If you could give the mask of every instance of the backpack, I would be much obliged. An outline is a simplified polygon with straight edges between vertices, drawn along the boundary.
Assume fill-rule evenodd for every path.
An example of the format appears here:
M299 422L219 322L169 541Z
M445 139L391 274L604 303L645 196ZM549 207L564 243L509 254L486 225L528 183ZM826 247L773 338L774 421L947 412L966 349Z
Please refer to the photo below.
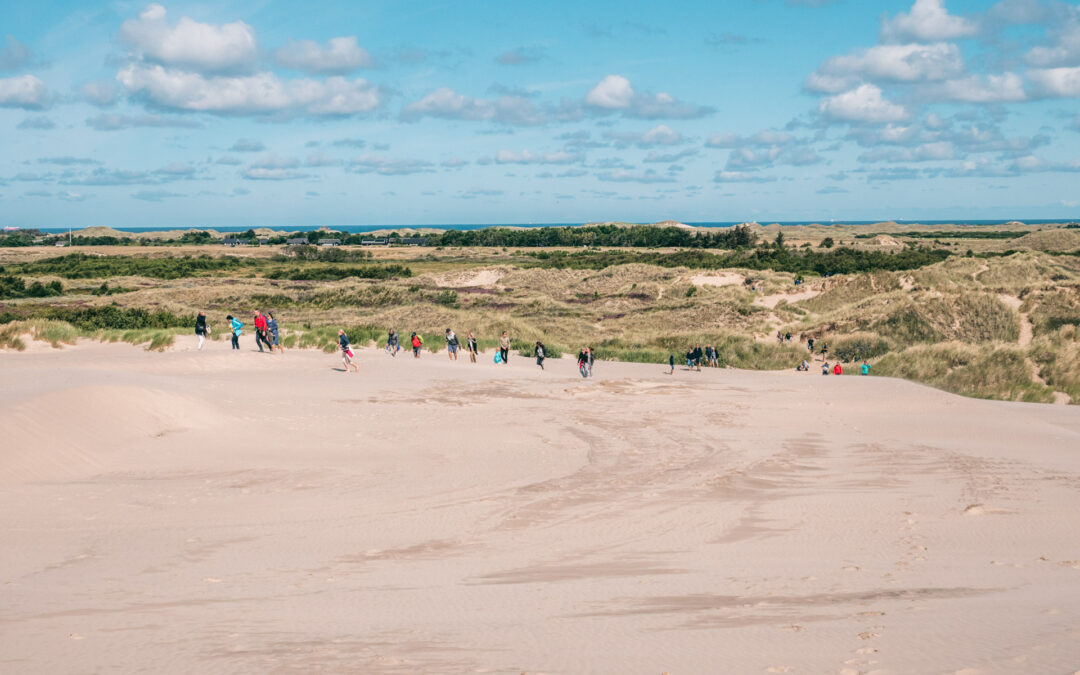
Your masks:
M494 356L494 363L498 364L502 364L502 360L501 353L497 352L496 352Z

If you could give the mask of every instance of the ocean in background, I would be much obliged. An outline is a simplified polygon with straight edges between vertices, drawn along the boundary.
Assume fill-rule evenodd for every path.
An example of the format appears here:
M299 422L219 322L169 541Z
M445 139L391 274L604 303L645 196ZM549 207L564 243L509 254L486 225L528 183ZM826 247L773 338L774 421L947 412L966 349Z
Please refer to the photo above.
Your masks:
M244 232L250 229L267 229L280 232L303 232L327 228L338 232L361 233L382 230L427 228L449 230L472 230L501 227L529 228L579 226L583 223L503 223L499 224L380 225L279 226L219 227L208 226L172 227L122 227L112 228L120 231L136 233L170 230L212 230L224 233L235 233ZM1022 222L1028 225L1038 225L1068 222L1068 219L1030 220L1009 219L1005 220L942 220L892 221L902 225L946 225L979 226L1000 225L1012 222ZM784 226L828 225L862 226L875 224L884 221L845 221L841 222L803 221L794 222L774 221L760 221L764 225L777 223ZM685 224L698 227L731 227L747 221L736 222L691 222ZM44 233L66 233L70 228L36 228ZM72 226L72 230L85 229Z

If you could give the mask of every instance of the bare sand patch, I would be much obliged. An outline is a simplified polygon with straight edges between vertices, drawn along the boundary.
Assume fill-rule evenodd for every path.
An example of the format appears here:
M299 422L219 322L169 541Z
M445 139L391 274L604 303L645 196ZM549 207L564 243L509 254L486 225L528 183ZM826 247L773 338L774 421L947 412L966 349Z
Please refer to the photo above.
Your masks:
M742 285L745 281L744 275L733 273L721 273L723 274L705 275L697 275L690 278L690 282L696 286L710 286L719 287L735 285Z
M175 350L157 354L124 345L87 344L46 352L0 354L0 474L1 663L12 672L628 673L895 672L1071 672L1080 661L1079 491L1080 408L970 400L890 378L704 370L598 362L593 380L581 380L572 360L549 359L545 372L515 354L508 365L390 357L375 349L359 350L360 374L345 374L336 356L299 350L273 356L212 342L200 353L184 335Z

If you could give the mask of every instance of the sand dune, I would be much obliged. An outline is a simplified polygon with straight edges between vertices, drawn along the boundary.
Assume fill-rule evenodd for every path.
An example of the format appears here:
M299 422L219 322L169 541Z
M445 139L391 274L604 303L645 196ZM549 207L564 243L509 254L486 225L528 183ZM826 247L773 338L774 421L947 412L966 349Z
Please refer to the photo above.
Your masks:
M0 564L0 671L19 672L673 673L1001 673L1074 672L1080 653L1080 409L964 399L899 380L711 370L669 376L657 366L599 363L594 380L581 380L571 361L549 361L546 373L514 355L509 366L447 362L444 355L392 359L379 351L361 351L361 374L343 374L335 356L310 352L271 356L214 343L200 354L184 339L175 350L158 355L123 345L81 344L73 349L0 354L0 508L3 542Z

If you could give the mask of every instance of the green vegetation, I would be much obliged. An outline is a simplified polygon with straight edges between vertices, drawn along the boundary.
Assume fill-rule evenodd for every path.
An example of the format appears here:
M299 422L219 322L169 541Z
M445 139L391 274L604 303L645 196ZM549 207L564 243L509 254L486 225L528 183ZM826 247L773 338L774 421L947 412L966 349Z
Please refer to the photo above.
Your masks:
M233 271L255 265L264 264L266 261L231 257L192 256L151 258L124 256L98 256L81 253L75 253L11 266L21 274L52 275L70 279L89 279L131 276L138 276L168 280L200 276L223 271Z
M0 276L0 299L17 298L39 298L63 295L63 288L59 281L54 281L43 284L39 281L35 281L27 285L24 279L14 276Z
M528 252L525 256L533 259L527 266L558 269L602 269L615 265L636 263L670 267L686 267L694 269L736 269L769 270L802 274L834 275L882 270L897 271L914 269L940 262L951 256L948 251L909 248L895 253L844 248L828 252L809 250L795 251L785 248L770 247L722 254L690 250L671 253L620 251L588 251L574 252L556 251Z
M934 240L945 239L971 239L994 240L1005 240L1014 239L1030 233L1026 231L1011 231L968 229L960 229L952 231L909 231L893 233L893 236L914 239L930 239ZM871 234L856 234L854 239L872 239L881 233L873 233Z
M65 307L42 305L22 305L0 313L0 324L16 321L43 320L66 323L83 330L119 329L123 330L140 329L159 329L194 326L194 317L181 317L165 311L150 311L139 308L124 308L114 305L98 307Z
M1030 365L1023 350L1012 348L973 347L959 344L944 344L913 348L902 353L886 355L874 365L874 374L897 377L922 382L952 392L972 397L1034 402L1053 402L1053 390L1032 380Z
M407 278L412 276L412 270L408 267L396 264L387 265L371 265L359 267L333 266L313 266L286 268L272 271L265 274L265 278L270 279L301 280L314 280L318 281L339 280L348 278L375 279Z
M493 227L474 230L449 230L442 233L425 237L425 246L504 247L615 247L648 248L674 247L685 248L734 249L753 246L757 238L751 228L742 225L711 231L695 231L677 227L599 225L583 227L547 227L514 229Z

